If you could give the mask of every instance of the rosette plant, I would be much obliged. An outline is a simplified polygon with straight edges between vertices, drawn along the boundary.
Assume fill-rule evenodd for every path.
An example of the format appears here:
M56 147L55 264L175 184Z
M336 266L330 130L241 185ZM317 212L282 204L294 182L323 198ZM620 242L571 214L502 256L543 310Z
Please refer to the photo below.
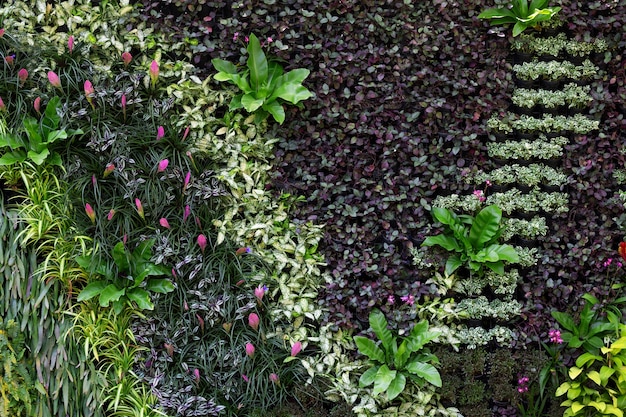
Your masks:
M276 121L282 124L285 119L285 112L282 102L287 102L296 105L314 95L301 83L309 76L310 70L302 68L283 73L283 68L279 63L268 60L257 37L251 33L247 48L248 56L246 69L241 70L231 62L216 58L211 61L218 72L214 77L217 81L227 81L237 86L242 91L232 99L229 107L230 111L244 108L247 112L255 114L257 121L263 121L270 113Z
M514 24L512 35L517 36L529 27L535 27L541 22L548 21L561 10L561 7L546 7L549 0L532 0L529 5L528 0L512 0L511 8L494 8L488 9L479 14L478 18L485 19L491 19L491 25Z
M454 253L448 257L445 267L445 273L450 275L460 267L466 264L471 272L483 275L485 266L500 275L504 274L504 261L513 262L519 262L519 257L514 247L507 244L499 244L498 241L504 229L502 222L502 210L496 205L491 205L482 209L475 217L470 215L457 215L451 210L445 208L433 207L432 214L435 220L446 226L446 230L441 234L427 237L421 246L439 246Z

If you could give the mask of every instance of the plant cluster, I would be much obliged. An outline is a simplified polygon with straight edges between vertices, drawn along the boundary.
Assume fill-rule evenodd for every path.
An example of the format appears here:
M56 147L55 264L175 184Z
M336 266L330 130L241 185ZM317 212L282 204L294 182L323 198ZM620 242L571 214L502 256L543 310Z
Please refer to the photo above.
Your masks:
M566 61L558 61L554 60L548 61L541 61L525 62L521 64L515 64L513 67L513 72L518 79L525 80L539 80L544 79L552 81L572 81L576 82L592 80L597 76L599 69L591 60L587 59L579 65Z

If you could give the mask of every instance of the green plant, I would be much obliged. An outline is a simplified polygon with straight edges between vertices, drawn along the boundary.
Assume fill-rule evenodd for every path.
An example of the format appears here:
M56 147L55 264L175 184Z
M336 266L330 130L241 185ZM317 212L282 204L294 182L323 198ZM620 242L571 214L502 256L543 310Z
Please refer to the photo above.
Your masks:
M61 166L61 158L59 154L49 149L58 139L66 139L71 136L84 133L80 130L71 130L59 129L59 125L61 118L58 113L60 102L60 97L53 97L47 105L41 121L37 121L34 117L29 116L24 119L23 126L26 136L20 134L16 135L5 131L0 134L0 148L10 148L0 159L0 166L5 165L12 165L26 161L28 159L32 160L36 165L41 165L46 162L52 165L56 165Z
M121 313L125 305L133 306L133 301L140 310L152 310L154 306L150 298L150 291L158 293L168 293L175 289L170 279L148 279L148 277L169 275L169 271L165 267L151 262L151 249L155 242L153 238L142 242L131 253L122 241L116 244L112 251L113 265L107 260L89 256L82 256L77 258L77 263L86 270L101 276L103 279L89 283L78 295L77 301L85 301L98 296L101 307L107 307L112 303L115 313Z
M300 101L310 98L313 94L301 84L311 72L307 69L296 69L283 74L283 68L279 63L268 60L261 47L260 40L252 33L249 37L247 66L241 73L234 64L228 61L216 58L211 61L218 72L214 77L217 81L227 81L236 85L242 92L233 98L229 107L230 111L243 108L250 113L256 113L258 121L264 120L270 113L277 122L283 124L285 117L285 112L281 100L297 105Z
M498 274L504 274L504 261L515 262L519 260L514 248L510 245L497 243L503 231L502 221L502 210L495 204L482 209L475 217L468 215L457 215L451 210L434 206L432 212L434 219L447 226L447 230L443 234L427 237L421 246L438 246L455 253L447 258L444 272L449 275L465 263L472 272L482 275L484 265Z
M368 357L372 367L362 374L359 381L360 386L365 387L374 384L372 395L378 395L385 392L388 400L393 400L405 389L407 378L420 386L427 382L437 387L441 387L442 383L439 371L430 363L438 363L438 359L424 346L440 334L429 330L427 321L423 320L416 324L407 337L401 339L400 345L398 340L387 327L388 323L383 313L377 310L370 312L369 321L372 329L381 342L380 345L364 336L355 336L354 340L360 352Z
M569 368L568 374L571 381L567 381L561 384L555 393L557 397L567 394L567 400L562 402L561 406L569 407L564 412L564 417L579 416L592 416L605 415L623 417L626 406L626 325L619 324L619 338L607 346L602 346L597 354L595 348L584 353L577 358L575 365Z
M510 9L506 8L496 8L488 9L479 14L478 18L485 19L491 19L491 25L514 24L513 31L513 37L517 36L529 27L537 26L539 22L548 21L561 10L561 7L546 7L549 0L532 0L529 5L528 0L512 0L512 6Z

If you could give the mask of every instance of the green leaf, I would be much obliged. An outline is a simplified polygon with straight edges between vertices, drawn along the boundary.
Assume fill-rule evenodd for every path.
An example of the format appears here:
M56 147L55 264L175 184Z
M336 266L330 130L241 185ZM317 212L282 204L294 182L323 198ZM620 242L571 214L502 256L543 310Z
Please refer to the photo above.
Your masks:
M565 313L555 311L551 313L552 317L565 329L572 333L576 330L576 325L572 317Z
M394 364L396 369L402 369L405 365L410 356L411 352L408 348L408 342L405 338L401 343L396 352L394 358Z
M0 134L0 147L4 147L8 146L13 150L26 147L19 136L14 135L9 132L2 134Z
M46 148L40 152L30 151L28 151L27 156L29 158L36 164L38 165L42 165L50 153L48 149Z
M130 300L135 302L140 310L151 310L155 307L151 301L149 292L144 290L140 288L134 288L126 292L127 296Z
M132 256L134 261L142 261L146 262L151 260L152 254L152 248L155 244L155 240L153 237L152 239L148 239L141 241L133 251Z
M232 63L228 61L216 58L215 58L211 60L211 61L216 70L219 72L226 74L226 75L237 74L237 67Z
M504 265L502 261L497 261L499 262L487 262L484 264L498 275L503 275L504 273Z
M457 239L451 236L448 236L441 234L434 236L430 236L425 239L421 246L433 246L437 245L449 251L462 252L463 248Z
M100 294L105 287L107 286L107 282L103 281L98 281L89 284L81 291L77 297L77 301L80 302L88 300Z
M50 144L54 142L59 139L66 139L68 136L66 131L64 130L53 130L47 135L46 139L46 143Z
M262 105L262 108L272 115L275 121L276 121L280 124L284 123L285 117L285 112L283 106L279 102L275 101L270 101L272 102L267 102Z
M477 18L483 19L487 19L500 18L507 17L511 19L511 23L515 21L516 16L511 10L503 8L491 8L493 9L488 9L479 14Z
M600 378L602 386L606 386L608 382L610 377L616 372L616 370L606 366L602 366L599 373Z
M175 288L172 282L168 279L152 279L146 282L146 290L151 291L157 293L167 293L172 292Z
M280 98L291 103L292 104L296 104L301 101L305 100L313 96L313 95L307 88L300 84L292 83L287 83L277 86L270 98L275 97Z
M568 371L568 376L569 374L570 379L574 380L575 379L582 373L583 369L578 367L570 367Z
M529 7L529 11L532 12L538 9L544 9L547 5L549 1L550 0L532 0L532 1Z
M280 85L278 81L282 79L283 71L283 67L279 64L275 62L268 62L268 75L267 86L269 91L273 92L275 88Z
M120 272L126 272L130 270L130 264L129 255L125 247L123 242L118 242L114 247L112 252L112 256L114 261Z
M590 363L592 364L595 361L601 361L602 359L603 358L597 355L594 355L588 352L585 352L577 358L576 363L577 368L582 368L586 365Z
M569 382L564 382L558 387L555 393L555 396L558 397L563 395L566 394L569 389L570 389L571 385Z
M267 59L261 47L259 40L254 34L250 34L247 50L249 55L247 62L247 65L250 72L250 85L253 91L257 91L268 81L268 64Z
M519 21L514 25L512 33L513 37L515 37L522 33L527 27L527 24L524 23L520 21Z
M390 402L397 397L404 389L406 384L406 377L401 373L397 373L394 379L392 380L387 389L387 398Z
M406 369L410 372L422 378L433 385L437 387L441 387L442 383L441 378L439 373L435 367L429 364L418 361L412 361L407 365Z
M88 256L79 256L75 258L76 263L85 270L89 271L91 267L92 257Z
M502 211L497 205L491 205L481 210L476 216L471 227L469 234L469 241L473 248L477 251L481 249L489 242L497 236L500 229L500 224L502 216Z
M16 151L9 152L0 157L0 166L5 166L9 165L9 166L19 162L24 162L26 159L26 152L22 150L14 150Z
M258 99L254 97L252 93L247 93L249 94L244 94L241 99L241 103L247 112L252 113L262 106L264 102L264 99Z
M119 300L125 293L125 288L120 289L114 284L110 284L101 291L100 296L99 302L101 307L108 307L110 302Z
M412 329L409 335L405 340L407 340L407 347L410 352L417 352L422 349L425 345L440 335L438 332L430 332L428 329L428 322L425 320L420 320Z
M39 149L42 143L43 139L40 133L40 128L39 124L37 120L31 117L26 117L23 122L23 125L29 140L29 144L31 149L36 148L34 149Z
M449 257L448 256L445 267L445 274L449 276L451 275L464 263L458 255L453 255Z
M310 73L308 69L301 68L299 69L295 69L288 72L281 77L280 83L295 84L301 84L307 78Z
M393 351L393 345L395 340L391 332L387 327L388 323L383 313L379 310L375 309L370 313L369 318L369 323L376 336L380 339L385 350L388 353Z
M370 385L375 381L376 377L376 375L380 367L381 366L374 366L366 371L366 372L362 374L359 380L359 385L362 387L366 387Z
M382 365L379 369L376 375L376 378L374 382L374 388L371 395L375 396L387 390L389 386L396 376L397 372L396 370L390 370L387 365Z
M237 110L244 107L243 106L241 102L241 101L243 94L236 95L238 96L233 97L229 105L229 111L232 111Z
M360 352L368 357L372 360L382 363L386 362L385 361L385 356L383 350L378 347L373 341L365 337L361 336L354 336L354 340Z

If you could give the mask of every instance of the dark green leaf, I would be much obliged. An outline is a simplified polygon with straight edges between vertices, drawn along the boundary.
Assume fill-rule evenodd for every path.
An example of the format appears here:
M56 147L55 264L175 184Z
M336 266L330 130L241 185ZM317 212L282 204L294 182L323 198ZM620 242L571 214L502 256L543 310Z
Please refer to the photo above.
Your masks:
M100 294L107 285L106 281L98 281L89 284L81 291L77 297L77 301L80 302L88 300Z
M114 261L120 272L128 272L130 268L130 264L129 255L125 247L123 242L120 242L115 245L113 249L112 254Z
M389 386L396 376L397 371L389 369L387 365L382 365L379 369L376 375L376 378L374 382L374 387L372 393L373 396L379 395L381 393L387 390Z
M397 397L404 389L406 384L406 378L402 373L397 373L394 379L392 380L387 389L387 400L391 401Z
M359 385L362 387L366 387L370 385L375 381L376 377L376 375L380 367L381 366L374 366L366 371L366 372L362 374L359 380Z
M390 331L387 327L388 323L383 313L379 310L375 309L370 313L369 318L369 322L372 329L376 335L381 341L384 348L387 353L393 353L393 345L395 341L393 336Z
M134 288L126 292L127 296L130 300L135 302L140 310L151 310L155 307L151 301L149 292L144 290L140 288Z
M17 150L11 152L5 153L0 159L0 166L12 165L16 163L26 161L26 152L22 150Z
M381 349L371 340L365 337L361 336L354 336L354 340L360 352L368 357L372 360L382 363L386 362L385 361L385 355L382 349Z
M268 81L268 62L258 39L254 34L250 34L247 50L249 55L247 62L247 65L250 72L250 85L253 91L257 91Z
M125 294L125 288L119 289L115 284L110 284L101 290L99 302L101 307L108 307L110 302L118 300Z
M499 232L502 215L501 209L495 205L490 205L481 210L476 216L472 224L469 234L469 240L473 248L477 251L481 249L495 237Z
M274 119L280 124L284 123L285 117L285 112L283 106L277 101L270 101L272 102L267 102L263 104L262 108L272 115Z
M228 74L237 74L237 67L232 63L228 61L216 58L211 60L212 63L216 70L223 73Z
M410 372L422 378L433 385L437 387L441 387L442 383L441 378L439 373L435 367L429 364L417 361L412 361L407 365L406 369Z
M168 293L174 290L175 288L172 282L168 279L152 279L147 282L145 289L156 293Z

